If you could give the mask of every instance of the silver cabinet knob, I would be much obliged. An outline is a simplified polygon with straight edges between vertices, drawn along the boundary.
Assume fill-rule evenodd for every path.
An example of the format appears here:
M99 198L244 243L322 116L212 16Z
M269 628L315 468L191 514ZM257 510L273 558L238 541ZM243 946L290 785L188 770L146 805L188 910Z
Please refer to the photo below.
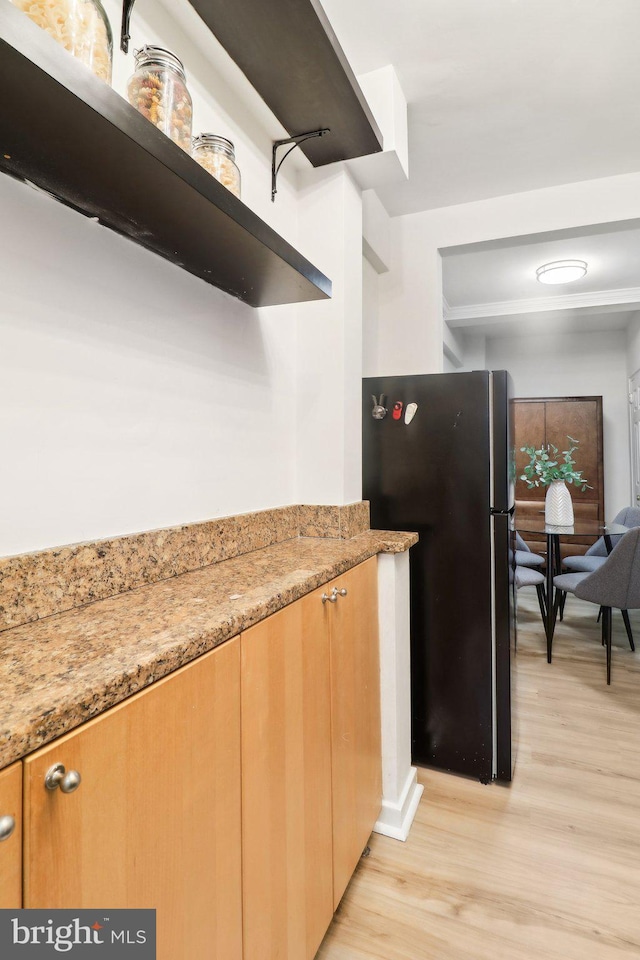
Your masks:
M339 590L335 586L332 590L330 595L323 593L321 597L322 602L325 603L327 602L336 603L339 597L343 597L347 596L347 589L343 588Z
M77 771L71 770L67 773L63 764L58 763L50 767L45 776L45 786L48 790L53 791L59 787L62 792L66 794L74 792L80 786L81 780L81 774Z
M0 842L8 839L13 834L16 825L14 817L9 815L0 816Z

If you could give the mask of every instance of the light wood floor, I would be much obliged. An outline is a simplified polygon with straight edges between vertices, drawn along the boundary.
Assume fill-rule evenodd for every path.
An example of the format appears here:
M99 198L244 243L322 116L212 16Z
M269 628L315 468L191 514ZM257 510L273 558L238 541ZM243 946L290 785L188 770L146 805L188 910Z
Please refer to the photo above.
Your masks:
M419 775L426 789L407 843L373 835L369 860L362 860L316 958L322 960L575 960L636 960L640 955L640 610L631 616L639 653L630 653L619 614L614 613L612 685L606 686L605 659L593 606L569 597L564 623L556 628L553 664L547 665L535 591L520 591L517 684L519 747L515 778L512 786L483 785L468 779L423 769Z

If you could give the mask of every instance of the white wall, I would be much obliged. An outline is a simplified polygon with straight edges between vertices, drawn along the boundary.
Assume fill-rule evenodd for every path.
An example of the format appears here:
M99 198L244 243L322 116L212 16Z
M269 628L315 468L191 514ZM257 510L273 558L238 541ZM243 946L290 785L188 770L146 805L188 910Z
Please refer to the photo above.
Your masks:
M380 360L378 355L379 343L379 307L380 295L378 275L387 271L391 256L390 238L391 234L391 221L385 209L374 190L368 189L362 193L362 239L363 261L363 329L362 333L363 349L363 376L377 376Z
M316 179L300 203L294 173L281 175L276 204L270 202L270 133L222 81L215 60L203 54L157 4L144 0L134 8L132 49L144 42L160 42L183 58L194 99L195 132L209 129L233 139L243 177L243 200L334 281L334 301L255 310L24 185L0 175L0 291L0 450L0 555L297 502L306 494L321 502L346 502L360 497L359 429L361 344L361 237L360 192L340 170ZM114 77L121 90L131 72L133 59L116 52ZM116 34L118 1L105 3ZM324 216L311 220L310 206L325 206ZM321 389L323 404L310 397L309 387ZM298 450L301 430L309 440ZM300 371L309 377L301 387Z
M460 368L455 365L449 358L446 354L443 354L442 367L442 372L446 373L450 373L459 372Z
M378 355L384 359L385 368L378 372L389 375L436 372L442 369L443 357L442 305L443 301L441 261L439 250L445 247L574 227L636 218L640 216L640 172L539 190L444 208L392 219L391 260L389 272L380 276L380 314Z
M640 312L636 312L631 319L627 331L627 375L631 378L640 368Z
M0 480L0 554L5 555L48 546L189 521L294 501L295 391L291 341L295 339L295 318L290 308L257 312L118 236L20 184L1 177L0 194L4 230L0 231L0 446L3 452Z
M579 336L546 334L532 337L507 337L487 340L487 366L491 369L508 369L514 380L514 397L603 396L603 424L605 503L606 516L610 518L629 502L630 467L628 437L628 408L626 378L626 335L623 330L609 333L587 333Z
M312 261L330 276L334 284L333 299L320 304L300 322L298 329L298 423L296 440L297 462L297 490L300 503L347 503L361 497L361 389L362 367L362 216L361 192L343 168L310 171L299 194L301 229Z
M379 302L378 273L367 258L363 257L363 377L373 376L377 375L378 363L377 348L378 344Z
M489 369L486 356L487 342L485 336L481 334L475 334L465 333L462 338L464 346L464 351L463 358L464 362L463 369L468 371L485 369Z
M377 355L380 359L380 367L375 374L392 376L405 374L441 372L443 362L442 295L441 260L437 246L433 247L430 240L428 213L390 219L391 243L391 257L388 272L380 276L379 289L379 315Z
M390 218L374 190L368 189L362 192L362 237L363 253L377 273L386 272L391 259Z

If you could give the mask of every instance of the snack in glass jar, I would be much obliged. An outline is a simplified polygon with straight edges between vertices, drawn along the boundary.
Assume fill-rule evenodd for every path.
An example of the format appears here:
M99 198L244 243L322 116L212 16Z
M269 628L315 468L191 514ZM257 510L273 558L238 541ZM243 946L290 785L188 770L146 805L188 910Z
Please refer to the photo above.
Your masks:
M146 44L141 49L134 52L136 69L128 83L128 100L135 108L178 145L189 154L191 150L192 102L186 84L186 79L183 65L175 55L163 48Z
M193 139L193 158L237 197L240 198L241 179L239 170L235 162L235 151L233 143L224 137L209 133L205 133Z
M35 23L43 29L75 57L91 69L94 74L107 83L111 84L113 43L110 25L100 0L12 0L13 4L25 13Z

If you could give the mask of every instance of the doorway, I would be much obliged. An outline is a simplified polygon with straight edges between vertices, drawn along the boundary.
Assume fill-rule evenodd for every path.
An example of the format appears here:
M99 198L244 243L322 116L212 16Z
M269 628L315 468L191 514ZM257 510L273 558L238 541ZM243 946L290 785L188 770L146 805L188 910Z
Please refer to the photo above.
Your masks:
M633 374L629 381L630 420L631 472L631 500L632 504L640 506L640 369Z

